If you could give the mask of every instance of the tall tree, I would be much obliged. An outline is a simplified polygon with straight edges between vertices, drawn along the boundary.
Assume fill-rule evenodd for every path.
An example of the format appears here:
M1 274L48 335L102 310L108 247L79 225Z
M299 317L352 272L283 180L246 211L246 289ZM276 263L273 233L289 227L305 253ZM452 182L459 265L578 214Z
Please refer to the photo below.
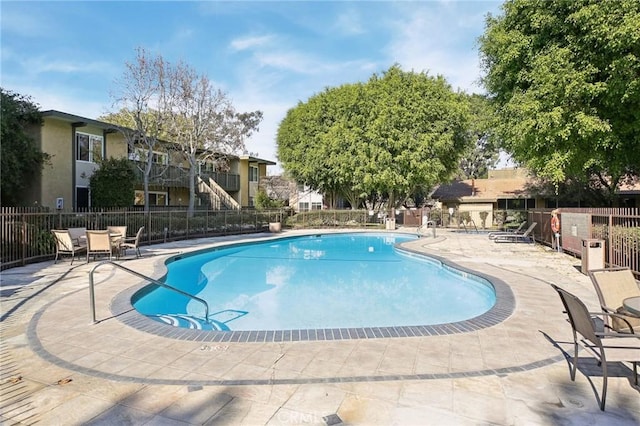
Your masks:
M454 93L442 77L432 77L424 73L405 72L395 65L381 75L373 75L367 83L348 85L327 89L289 111L278 129L278 157L287 171L298 181L328 196L342 195L355 207L363 200L387 200L387 206L392 209L419 188L430 187L447 178L457 170L460 154L470 142L465 129L469 105L463 95Z
M148 208L148 185L154 166L152 159L155 151L162 146L162 150L174 149L182 154L189 165L190 192L188 209L189 215L193 215L195 203L195 178L199 168L199 162L212 159L222 167L226 159L225 155L244 150L244 139L257 129L262 117L261 111L238 113L225 93L214 88L208 76L198 75L194 69L184 63L171 64L159 55L153 56L140 47L134 62L125 64L125 71L118 83L114 97L117 111L106 116L104 120L118 124L130 146L130 151L136 153L143 171L145 190L145 208ZM159 175L165 171L160 168Z
M500 124L497 129L513 157L557 187L570 178L587 182L594 177L613 195L620 181L628 177L637 177L640 169L640 2L633 0L554 0L508 0L503 5L503 15L487 17L485 34L480 38L480 49L485 75L483 81L495 104Z
M2 175L0 187L1 193L1 202L3 206L15 206L21 202L25 191L49 159L49 155L41 151L37 146L33 138L28 132L28 128L42 124L42 118L39 111L39 107L32 101L30 97L0 88L1 119L0 126L0 164Z
M225 93L214 87L206 75L198 75L194 69L182 62L168 69L166 81L166 90L163 94L161 107L163 119L163 125L170 140L175 141L190 166L190 192L188 214L193 215L195 199L195 178L198 171L198 163L210 159L220 162L226 161L226 155L237 153L245 149L244 140L257 130L262 117L262 111L238 113Z
M160 103L163 98L165 81L168 64L160 55L154 56L142 48L137 48L135 59L131 62L125 62L125 70L120 78L116 82L112 95L114 102L115 110L99 119L117 125L127 142L129 151L136 161L136 167L140 170L143 177L144 199L144 208L148 213L149 207L149 184L152 178L160 176L166 172L166 167L157 168L153 161L155 151L159 150L163 133L163 121ZM167 149L168 143L162 149Z
M494 115L488 101L485 96L476 94L469 95L470 107L468 130L472 142L461 158L459 178L464 179L481 178L487 176L488 170L496 165L499 158L499 144L496 136L493 130L495 125Z

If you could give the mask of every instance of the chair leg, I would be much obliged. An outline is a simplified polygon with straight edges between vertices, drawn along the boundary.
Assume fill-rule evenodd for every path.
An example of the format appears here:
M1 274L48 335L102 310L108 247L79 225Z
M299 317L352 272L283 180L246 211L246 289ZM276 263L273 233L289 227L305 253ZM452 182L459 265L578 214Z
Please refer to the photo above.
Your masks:
M578 360L578 343L574 341L574 357L570 372L570 376L572 381L575 381L575 378Z
M606 358L605 360L603 356L602 362L603 378L603 387L601 397L601 403L600 408L603 412L605 410L605 406L607 389L607 367Z
M54 260L54 264L56 264L58 259L59 253L56 249L56 255Z

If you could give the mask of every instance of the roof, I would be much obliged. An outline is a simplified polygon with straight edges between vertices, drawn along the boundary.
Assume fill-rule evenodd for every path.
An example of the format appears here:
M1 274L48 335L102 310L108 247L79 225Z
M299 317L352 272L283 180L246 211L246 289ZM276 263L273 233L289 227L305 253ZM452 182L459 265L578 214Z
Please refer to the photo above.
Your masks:
M526 198L531 197L526 187L529 183L529 179L522 177L516 177L508 179L470 179L442 185L433 193L432 198L442 201L487 202L494 202L500 199L505 199Z
M74 124L79 127L83 126L90 125L109 131L115 131L119 129L133 130L122 126L115 125L111 123L91 119L55 110L41 111L41 117L50 117ZM241 159L247 160L251 163L254 163L270 165L276 165L277 163L270 160L263 159L249 155L239 155L232 154L231 156Z
M75 124L79 126L91 125L107 130L115 130L121 127L114 124L75 115L55 110L48 110L41 112L41 116L45 118L48 117L52 117L64 121Z
M277 163L270 160L263 159L250 155L243 155L239 156L239 158L244 160L248 160L249 163L255 163L269 165L273 165L277 164Z

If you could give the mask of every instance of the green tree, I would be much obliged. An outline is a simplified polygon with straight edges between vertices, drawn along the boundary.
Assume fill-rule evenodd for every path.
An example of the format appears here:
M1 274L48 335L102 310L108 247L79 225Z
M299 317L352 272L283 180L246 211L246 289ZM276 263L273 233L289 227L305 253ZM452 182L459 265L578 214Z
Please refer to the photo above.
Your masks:
M102 161L97 169L90 178L90 184L92 207L100 208L119 207L128 207L133 205L135 190L135 173L130 162L127 158L110 158Z
M270 198L267 192L264 188L259 188L254 198L254 205L257 210L263 210L270 209L279 208L283 207L283 203L281 200L277 200Z
M470 111L468 129L470 139L474 142L468 146L467 150L463 155L460 164L459 178L463 179L482 178L487 177L489 169L495 166L499 158L499 145L497 137L494 131L495 123L495 117L491 108L488 100L485 96L476 94L469 95Z
M424 73L404 72L396 65L381 75L373 75L367 83L350 84L328 89L291 109L284 118L278 130L278 156L284 168L295 180L323 193L331 206L338 195L345 197L355 209L362 200L386 200L387 207L392 208L414 193L419 188L430 187L450 177L457 169L460 155L469 142L465 128L469 105L463 95L454 93L442 77L432 77Z
M41 151L37 146L33 138L28 132L28 128L42 125L42 118L40 114L38 105L32 102L29 96L22 95L0 88L1 119L0 126L0 165L2 176L0 188L1 192L1 202L3 206L16 206L22 201L24 192L38 175L49 159L49 155Z
M502 16L488 16L484 35L480 39L480 50L485 74L483 81L494 103L499 119L497 129L508 151L520 162L558 188L561 183L571 179L587 182L597 180L612 196L623 179L638 176L640 165L640 16L640 2L633 0L581 0L577 1L509 0L504 3Z

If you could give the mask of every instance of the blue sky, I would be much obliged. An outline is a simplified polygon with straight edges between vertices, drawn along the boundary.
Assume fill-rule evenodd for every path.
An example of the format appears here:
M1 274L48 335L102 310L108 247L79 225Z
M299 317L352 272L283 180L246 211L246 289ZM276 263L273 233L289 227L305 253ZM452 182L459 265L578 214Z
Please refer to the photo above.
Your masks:
M44 110L54 109L94 119L114 109L112 99L116 79L122 76L125 62L135 59L135 49L139 46L172 62L184 61L201 74L205 74L226 93L239 111L261 110L265 114L259 130L246 144L248 150L262 158L276 161L276 135L278 126L288 110L326 87L366 80L375 73L381 73L397 62L403 69L443 75L453 88L478 93L483 91L478 82L480 75L477 39L483 32L486 13L499 14L502 1L232 1L122 1L2 1L0 5L1 84L4 89L28 95ZM270 167L269 174L278 174L280 168Z

